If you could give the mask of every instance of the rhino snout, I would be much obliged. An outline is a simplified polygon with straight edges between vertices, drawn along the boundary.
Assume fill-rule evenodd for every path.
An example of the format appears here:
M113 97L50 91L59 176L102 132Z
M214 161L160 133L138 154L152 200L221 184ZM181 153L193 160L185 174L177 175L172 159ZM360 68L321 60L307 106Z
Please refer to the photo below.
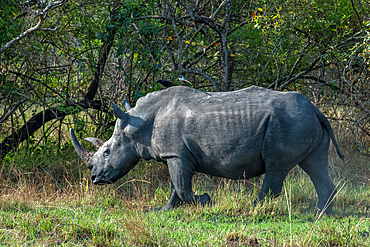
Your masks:
M93 175L92 174L91 179L94 184L100 185L111 184L114 183L108 178L100 176Z

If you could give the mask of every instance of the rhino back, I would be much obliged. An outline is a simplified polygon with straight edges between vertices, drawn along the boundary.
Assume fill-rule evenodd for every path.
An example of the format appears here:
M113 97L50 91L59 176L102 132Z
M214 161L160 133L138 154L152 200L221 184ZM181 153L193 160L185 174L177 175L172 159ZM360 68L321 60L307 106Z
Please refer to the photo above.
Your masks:
M140 100L135 108L137 112L152 122L153 129L151 139L151 145L155 153L163 159L176 156L189 159L195 166L196 170L207 174L231 178L253 177L265 173L265 159L276 159L274 152L274 145L281 145L280 153L289 150L294 143L304 139L304 145L297 150L289 151L289 156L300 156L296 152L302 149L306 150L316 142L320 133L316 130L320 125L316 118L310 102L300 94L278 92L257 87L252 87L233 92L213 93L207 93L187 87L173 87L149 95ZM308 122L314 121L313 127L307 128ZM307 133L303 133L302 129L306 128Z

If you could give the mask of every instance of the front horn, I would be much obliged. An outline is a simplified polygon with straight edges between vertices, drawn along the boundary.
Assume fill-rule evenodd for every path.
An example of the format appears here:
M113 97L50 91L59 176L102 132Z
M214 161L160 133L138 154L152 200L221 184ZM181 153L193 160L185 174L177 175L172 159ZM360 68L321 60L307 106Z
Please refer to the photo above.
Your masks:
M73 145L76 151L79 156L84 162L87 166L91 158L92 155L93 157L94 152L91 152L86 150L81 146L76 137L73 129L71 127L70 130L70 134Z

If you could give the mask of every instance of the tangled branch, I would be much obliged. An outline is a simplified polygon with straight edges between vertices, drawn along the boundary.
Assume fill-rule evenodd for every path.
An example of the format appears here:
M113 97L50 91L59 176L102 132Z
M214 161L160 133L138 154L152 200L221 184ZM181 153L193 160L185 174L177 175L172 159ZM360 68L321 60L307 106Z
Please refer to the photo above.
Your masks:
M61 1L53 2L48 5L45 9L41 11L37 11L36 14L39 18L39 22L33 27L29 28L29 29L22 33L17 37L12 40L2 47L0 49L0 54L4 52L13 45L34 32L38 30L47 31L56 31L59 27L53 29L47 28L41 28L45 21L45 18L49 10L60 7L61 6L67 2L69 0L63 0Z

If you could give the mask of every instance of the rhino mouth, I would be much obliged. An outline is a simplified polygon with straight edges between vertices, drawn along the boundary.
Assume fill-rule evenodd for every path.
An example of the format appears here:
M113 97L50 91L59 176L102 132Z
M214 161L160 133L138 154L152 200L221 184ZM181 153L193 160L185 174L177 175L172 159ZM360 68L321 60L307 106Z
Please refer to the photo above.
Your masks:
M113 182L109 181L101 181L95 182L96 181L92 182L96 185L104 185L113 184Z
M114 184L113 183L113 181L106 177L100 177L92 176L91 179L93 182L93 184L100 185Z

